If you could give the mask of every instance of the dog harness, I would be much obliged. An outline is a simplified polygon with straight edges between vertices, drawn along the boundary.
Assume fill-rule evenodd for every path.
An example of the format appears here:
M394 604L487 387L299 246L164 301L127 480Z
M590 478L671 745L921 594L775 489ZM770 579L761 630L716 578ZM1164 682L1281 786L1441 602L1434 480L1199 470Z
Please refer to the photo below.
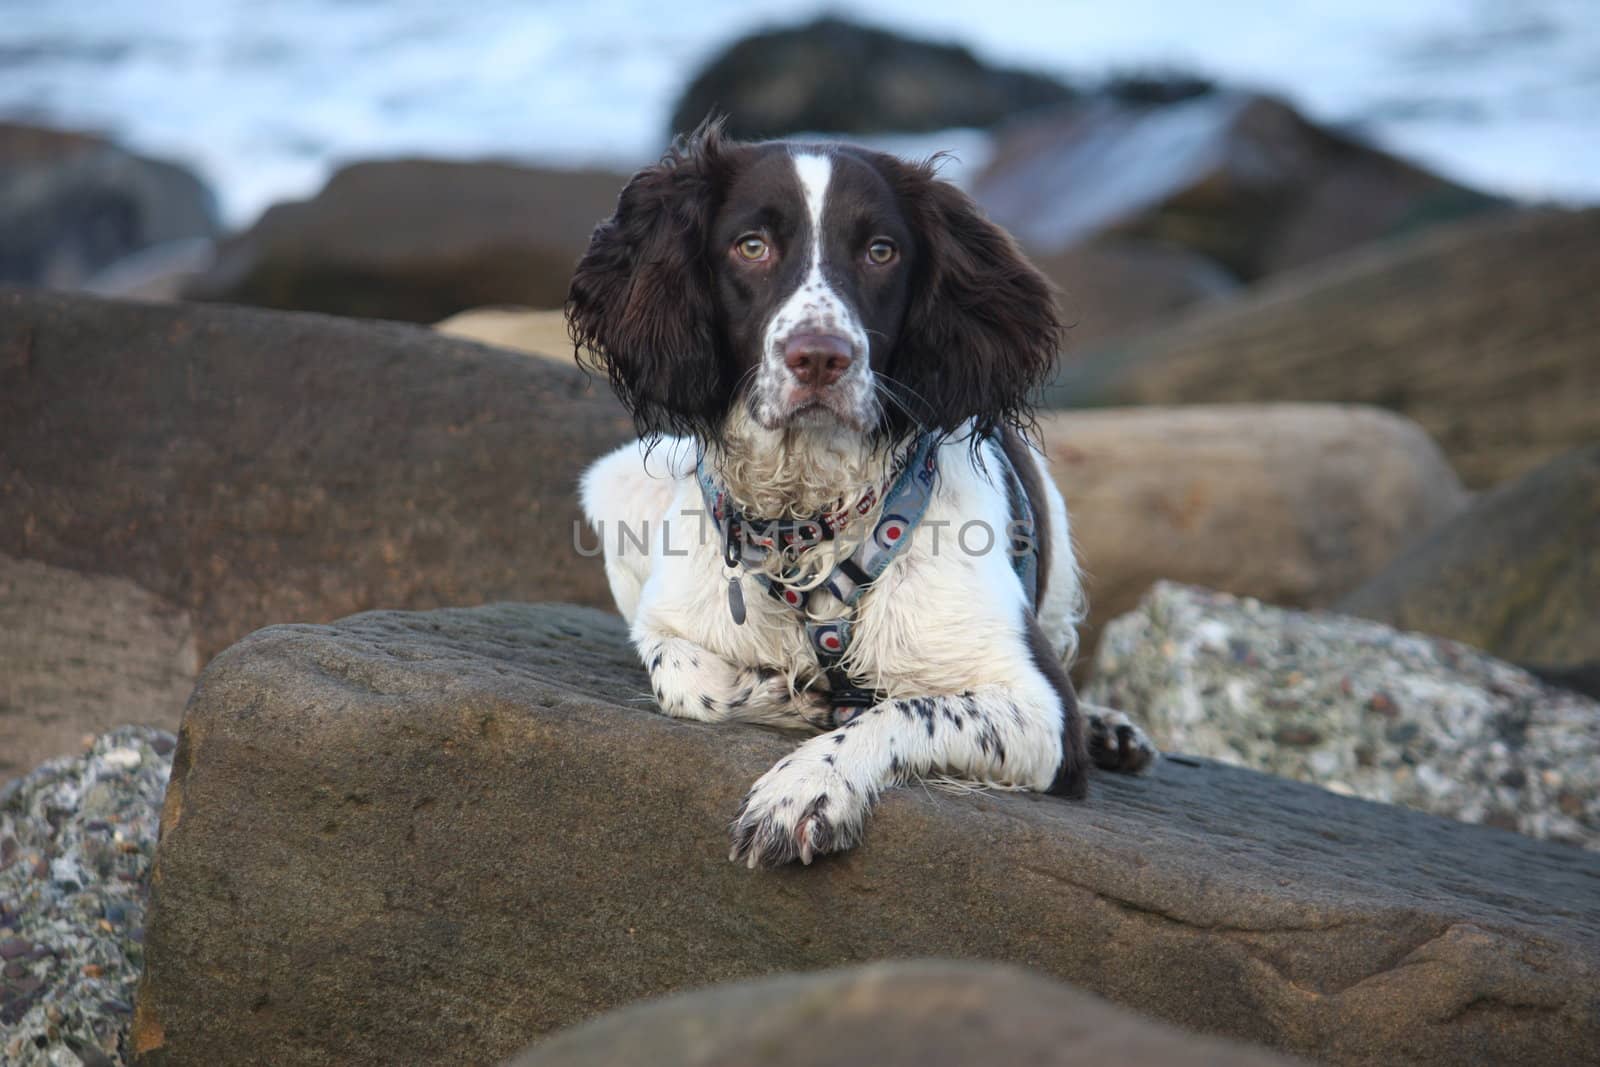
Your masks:
M771 596L798 613L820 668L827 677L834 708L865 708L880 702L880 695L858 684L841 665L851 643L854 608L860 597L909 543L928 506L937 474L938 435L924 434L913 440L897 461L882 487L870 489L856 502L812 519L756 519L739 512L730 494L710 472L702 449L695 469L706 507L720 534L725 565L733 571L747 570ZM870 513L881 496L883 509L871 533L819 583L800 588L758 570L771 553L801 550L834 538ZM1012 521L1007 532L1011 561L1032 602L1036 598L1038 554L1032 510L1019 477L1002 449L994 448L1004 472ZM824 589L845 606L840 615L819 620L811 615L812 597ZM738 572L729 578L729 609L736 624L743 625L746 615Z

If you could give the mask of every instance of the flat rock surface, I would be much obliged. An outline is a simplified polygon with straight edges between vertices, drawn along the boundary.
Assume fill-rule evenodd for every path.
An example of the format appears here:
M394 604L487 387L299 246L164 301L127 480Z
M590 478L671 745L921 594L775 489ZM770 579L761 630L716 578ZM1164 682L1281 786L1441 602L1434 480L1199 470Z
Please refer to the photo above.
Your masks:
M576 607L499 605L478 609L366 614L329 626L274 626L231 648L206 669L187 713L164 810L144 978L131 1039L146 1064L491 1063L544 1034L639 999L727 980L888 958L941 957L1020 963L1183 1027L1267 1044L1342 1064L1580 1062L1600 1054L1600 857L1568 847L1336 795L1310 786L1203 761L1165 762L1151 779L1096 778L1086 803L1018 793L953 797L913 786L886 795L859 850L806 867L757 874L727 862L726 824L747 786L795 743L766 729L691 725L651 713L646 680L616 618Z
M24 774L49 757L81 753L86 739L120 724L139 723L176 731L200 665L189 615L125 579L82 574L0 554L0 782Z
M1514 214L1440 228L1403 242L1385 242L1266 282L1225 305L1199 309L1154 332L1095 350L1066 365L1046 397L1060 406L1284 401L1371 403L1410 416L1438 442L1469 487L1488 487L1524 474L1559 454L1600 439L1600 371L1594 338L1600 333L1600 300L1594 299L1593 279L1600 274L1600 210Z
M1017 968L937 961L906 961L736 983L620 1009L539 1043L508 1063L507 1067L749 1067L811 1067L823 1063L845 1067L961 1067L978 1063L1067 1065L1114 1064L1135 1067L1288 1067L1289 1058L1158 1024L1075 989Z
M1456 642L1332 613L1293 611L1199 589L1160 582L1134 611L1106 627L1084 699L1136 712L1163 749L1204 755L1365 797L1600 850L1600 704Z
M418 327L207 305L145 305L30 291L0 291L0 552L62 568L127 579L189 614L202 660L257 627L273 622L324 621L373 607L425 608L509 598L611 603L599 562L578 554L575 484L586 462L632 435L631 425L608 391L574 368L444 337Z

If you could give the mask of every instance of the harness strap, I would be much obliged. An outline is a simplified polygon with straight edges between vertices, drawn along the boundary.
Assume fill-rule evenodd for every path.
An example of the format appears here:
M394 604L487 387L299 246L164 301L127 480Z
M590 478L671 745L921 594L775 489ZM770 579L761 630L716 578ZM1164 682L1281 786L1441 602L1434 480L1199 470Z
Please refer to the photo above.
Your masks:
M880 494L871 488L856 505L810 520L753 520L738 512L729 494L708 471L703 450L695 469L708 512L724 537L724 563L746 569L769 594L799 614L819 666L828 678L833 706L863 708L880 702L880 695L857 684L842 665L851 643L854 605L908 544L929 503L937 474L938 439L925 433L912 442L882 490L883 509L872 533L814 589L800 590L757 570L772 552L832 539L872 508ZM1036 598L1038 545L1032 540L1033 514L1020 479L1001 449L996 451L1004 470L1011 522L1007 535L1012 563L1030 599ZM811 619L809 610L812 594L822 588L844 605L843 615L827 620Z

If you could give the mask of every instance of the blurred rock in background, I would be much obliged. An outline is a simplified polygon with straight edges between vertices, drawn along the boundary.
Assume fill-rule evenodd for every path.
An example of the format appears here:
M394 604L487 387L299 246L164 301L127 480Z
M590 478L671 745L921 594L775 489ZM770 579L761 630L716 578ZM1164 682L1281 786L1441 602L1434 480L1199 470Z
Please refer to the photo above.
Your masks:
M196 239L208 240L219 232L214 196L196 176L176 164L135 155L98 136L0 121L0 283L18 283L63 288L81 287L102 269L130 255L169 243L185 246Z
M1594 294L1600 271L1600 210L1512 214L1449 226L1402 242L1380 244L1262 283L1226 305L1198 310L1158 330L1091 349L1064 367L1045 400L1059 406L1277 401L1326 401L1374 404L1412 417L1437 441L1469 487L1488 487L1518 476L1563 452L1600 439L1600 302Z
M1600 445L1599 441L1566 454L1479 498L1461 514L1413 543L1386 568L1338 603L1340 611L1460 640L1600 697L1600 660Z
M275 205L249 230L222 245L215 265L185 290L186 298L429 323L474 306L508 303L558 308L564 300L572 270L597 222L612 212L625 176L595 171L559 171L492 163L400 160L357 164L339 170L313 200Z
M1046 75L986 65L961 45L918 40L836 17L827 17L799 26L767 29L731 42L695 74L674 108L671 132L686 133L710 115L725 115L729 135L746 140L774 139L802 133L872 134L895 132L928 132L964 127L993 127L1023 112L1076 98L1075 90Z

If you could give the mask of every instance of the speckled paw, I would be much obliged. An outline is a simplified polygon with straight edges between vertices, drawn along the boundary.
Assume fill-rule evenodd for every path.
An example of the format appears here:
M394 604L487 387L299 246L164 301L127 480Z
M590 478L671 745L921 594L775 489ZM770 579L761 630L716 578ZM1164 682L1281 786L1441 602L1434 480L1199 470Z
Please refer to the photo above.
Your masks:
M859 839L864 809L860 795L825 767L796 756L781 762L752 786L732 821L730 859L752 868L781 866L796 860L809 865L815 857L853 847Z
M1100 769L1129 774L1146 773L1159 759L1159 751L1144 732L1122 712L1106 708L1084 706L1088 729L1088 749L1093 763Z

